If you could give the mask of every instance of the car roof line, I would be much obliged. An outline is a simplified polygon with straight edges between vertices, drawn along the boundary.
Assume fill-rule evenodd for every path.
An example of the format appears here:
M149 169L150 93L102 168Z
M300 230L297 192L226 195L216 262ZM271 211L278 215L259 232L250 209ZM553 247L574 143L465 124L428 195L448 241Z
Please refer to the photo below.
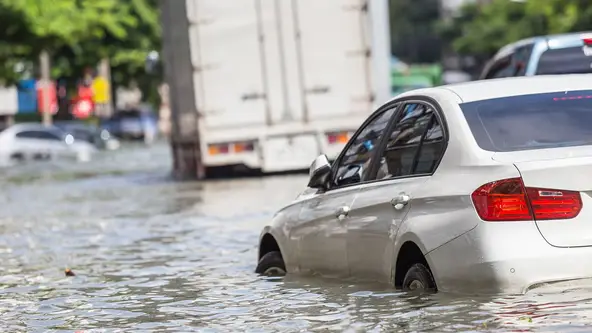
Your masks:
M450 87L441 86L439 87L437 87L445 90L446 90L454 94L459 98L460 102L459 104L464 102L463 98L455 91L449 88Z

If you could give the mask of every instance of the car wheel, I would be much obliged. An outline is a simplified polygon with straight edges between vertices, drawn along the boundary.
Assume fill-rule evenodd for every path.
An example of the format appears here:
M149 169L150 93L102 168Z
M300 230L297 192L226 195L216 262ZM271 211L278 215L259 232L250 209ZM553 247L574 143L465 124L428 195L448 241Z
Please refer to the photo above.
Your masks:
M408 291L415 291L436 292L436 285L434 281L433 277L429 269L424 265L419 263L411 266L407 272L403 281L403 290Z
M284 262L280 252L276 251L272 251L264 255L259 261L255 271L258 274L269 276L283 276L286 274L286 270Z

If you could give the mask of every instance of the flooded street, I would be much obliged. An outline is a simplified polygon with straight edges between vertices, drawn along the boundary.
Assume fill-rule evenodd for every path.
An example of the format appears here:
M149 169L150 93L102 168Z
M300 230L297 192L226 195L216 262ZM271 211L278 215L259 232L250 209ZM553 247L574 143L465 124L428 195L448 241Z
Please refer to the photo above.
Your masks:
M277 208L293 199L306 183L306 176L300 175L203 182L174 182L169 179L170 157L167 144L160 143L154 147L130 146L116 152L103 153L91 164L51 164L26 165L0 170L1 197L0 220L0 332L80 331L271 332L505 332L513 331L564 332L585 332L592 321L592 289L557 290L550 293L491 298L440 294L428 297L406 295L382 285L357 284L350 282L292 277L268 280L254 275L258 234ZM71 268L77 276L64 277L64 268Z

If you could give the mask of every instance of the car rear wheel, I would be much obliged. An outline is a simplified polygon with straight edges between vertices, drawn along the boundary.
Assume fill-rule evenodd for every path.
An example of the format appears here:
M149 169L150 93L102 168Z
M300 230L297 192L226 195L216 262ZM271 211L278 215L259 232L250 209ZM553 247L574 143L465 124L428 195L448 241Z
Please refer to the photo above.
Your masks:
M408 291L417 291L432 292L436 292L436 285L430 270L424 265L420 263L418 263L411 266L407 272L404 279L403 284L403 290Z
M281 253L278 251L272 251L262 256L262 257L259 261L255 271L257 274L261 274L267 276L283 276L286 274L286 270L284 262Z

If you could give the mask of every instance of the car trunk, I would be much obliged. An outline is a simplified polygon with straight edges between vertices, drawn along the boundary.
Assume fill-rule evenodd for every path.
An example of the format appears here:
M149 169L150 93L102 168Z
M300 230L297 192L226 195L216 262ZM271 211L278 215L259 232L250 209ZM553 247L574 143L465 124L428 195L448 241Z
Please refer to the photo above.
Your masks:
M551 193L559 193L558 201L563 200L562 196L570 191L579 192L581 199L581 210L576 217L564 219L545 219L535 218L535 222L541 234L551 245L559 247L571 247L592 246L592 176L592 147L588 146L556 149L549 149L547 154L542 151L537 151L538 158L523 156L515 158L513 162L520 172L525 188L559 190ZM515 153L497 153L494 159L500 161L512 159L510 155L515 155ZM569 196L565 195L566 201Z

